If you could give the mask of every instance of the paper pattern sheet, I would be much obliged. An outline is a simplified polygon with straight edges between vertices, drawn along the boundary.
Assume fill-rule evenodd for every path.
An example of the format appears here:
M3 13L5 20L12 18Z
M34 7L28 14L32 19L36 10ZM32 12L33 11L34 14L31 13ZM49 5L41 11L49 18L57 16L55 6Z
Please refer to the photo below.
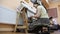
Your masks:
M9 9L5 8L1 6L0 7L0 23L11 24L16 24L16 20L17 12Z

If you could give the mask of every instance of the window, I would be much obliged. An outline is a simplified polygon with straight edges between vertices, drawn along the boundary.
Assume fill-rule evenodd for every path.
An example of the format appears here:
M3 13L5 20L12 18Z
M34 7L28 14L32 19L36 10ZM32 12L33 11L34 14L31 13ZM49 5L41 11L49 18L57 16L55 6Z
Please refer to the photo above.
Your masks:
M51 16L55 18L57 17L57 8L50 8L52 9L48 9L48 14L50 18Z

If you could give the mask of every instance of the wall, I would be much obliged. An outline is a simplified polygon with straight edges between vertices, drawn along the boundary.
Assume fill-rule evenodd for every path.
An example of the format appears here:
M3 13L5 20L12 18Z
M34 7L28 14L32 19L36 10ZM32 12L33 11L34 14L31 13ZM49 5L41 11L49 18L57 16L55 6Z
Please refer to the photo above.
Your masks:
M49 8L57 8L57 13L58 17L56 19L59 25L60 23L60 13L58 5L60 5L60 2L55 2L57 3L51 3L49 4Z
M1 0L1 4L0 2L1 5L11 9L15 10L16 8L19 4L19 0Z

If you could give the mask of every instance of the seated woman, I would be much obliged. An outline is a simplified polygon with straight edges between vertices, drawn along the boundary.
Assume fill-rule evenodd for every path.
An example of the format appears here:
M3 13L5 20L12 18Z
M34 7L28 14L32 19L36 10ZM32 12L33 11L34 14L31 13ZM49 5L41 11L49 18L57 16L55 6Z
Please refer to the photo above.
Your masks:
M50 19L50 29L55 30L59 29L58 28L58 25L56 19L55 19L52 17L48 18Z

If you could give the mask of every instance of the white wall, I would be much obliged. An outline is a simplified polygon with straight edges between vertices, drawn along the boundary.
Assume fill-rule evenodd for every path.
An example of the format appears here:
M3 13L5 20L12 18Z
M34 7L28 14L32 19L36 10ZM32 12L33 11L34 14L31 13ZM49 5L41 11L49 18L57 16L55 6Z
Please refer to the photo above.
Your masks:
M19 4L20 0L4 0L0 0L1 1L0 4L1 5L3 5L4 6L15 10L16 8L20 3Z

